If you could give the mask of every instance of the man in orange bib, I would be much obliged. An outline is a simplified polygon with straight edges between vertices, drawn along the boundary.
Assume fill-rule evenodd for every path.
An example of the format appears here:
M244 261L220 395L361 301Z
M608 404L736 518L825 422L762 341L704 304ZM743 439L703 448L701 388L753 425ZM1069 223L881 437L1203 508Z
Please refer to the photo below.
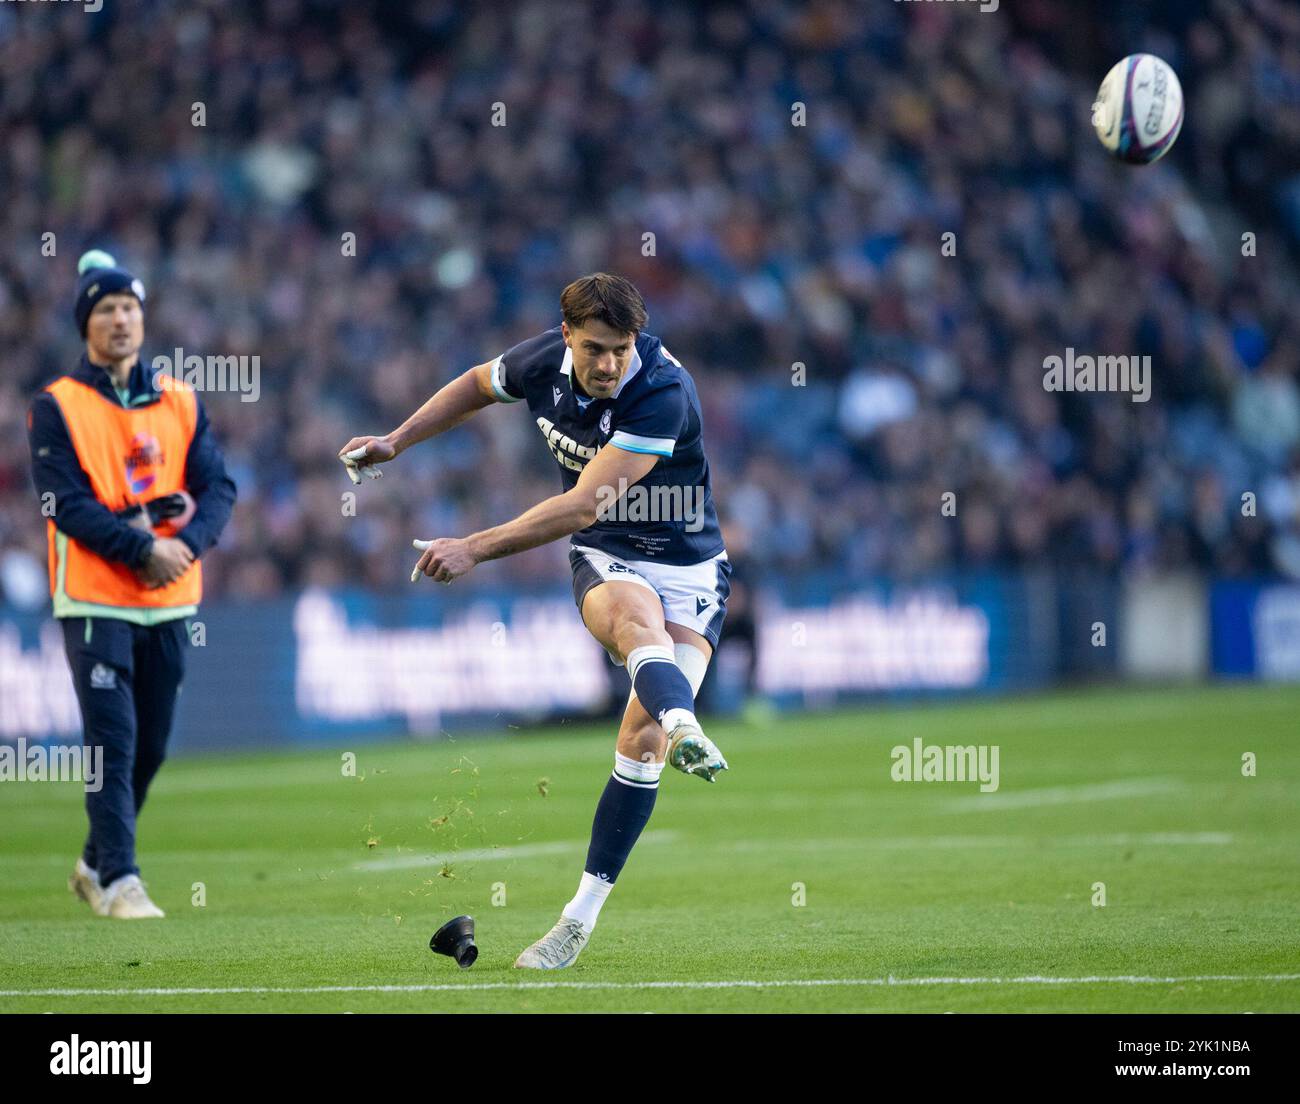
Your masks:
M82 258L74 313L87 348L76 369L46 386L31 403L28 424L34 479L47 521L48 557L54 616L61 621L87 748L102 748L102 786L85 796L91 830L68 886L99 915L121 918L162 917L141 883L135 857L136 820L150 784L164 758L189 644L186 620L196 612L201 598L201 555L215 543L230 516L236 493L195 392L166 375L152 376L142 360L144 286L105 254L94 250Z

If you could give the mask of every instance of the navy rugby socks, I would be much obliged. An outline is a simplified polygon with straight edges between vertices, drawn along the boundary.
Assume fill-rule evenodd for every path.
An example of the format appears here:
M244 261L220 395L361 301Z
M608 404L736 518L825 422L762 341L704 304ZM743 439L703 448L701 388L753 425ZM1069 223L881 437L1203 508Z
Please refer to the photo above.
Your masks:
M648 821L654 808L663 762L641 762L616 753L614 770L599 801L594 818L590 845L580 885L574 897L563 909L563 916L581 921L588 933L594 928L599 911Z
M685 720L695 723L693 693L688 679L677 664L672 647L661 645L643 645L632 650L626 657L626 666L637 696L647 713L669 733Z

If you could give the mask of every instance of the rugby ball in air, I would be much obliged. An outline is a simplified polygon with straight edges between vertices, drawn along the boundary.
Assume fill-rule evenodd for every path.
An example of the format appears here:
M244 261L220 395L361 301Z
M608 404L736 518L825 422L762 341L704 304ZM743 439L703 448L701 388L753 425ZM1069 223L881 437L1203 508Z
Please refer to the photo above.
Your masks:
M1162 157L1172 146L1180 133L1184 116L1184 100L1180 83L1172 68L1161 59L1149 54L1134 54L1123 59L1112 68L1102 82L1092 112L1092 122L1101 143L1112 156L1130 164L1150 164Z

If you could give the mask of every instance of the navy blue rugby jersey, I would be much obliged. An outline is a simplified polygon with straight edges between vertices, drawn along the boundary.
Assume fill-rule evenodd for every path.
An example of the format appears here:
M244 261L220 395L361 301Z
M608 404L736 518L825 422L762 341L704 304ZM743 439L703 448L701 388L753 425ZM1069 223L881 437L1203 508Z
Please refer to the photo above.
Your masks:
M709 467L703 450L701 406L692 377L652 334L638 335L630 363L612 398L595 400L581 392L572 376L572 356L558 326L515 346L491 363L491 381L497 399L507 403L525 400L560 468L564 490L574 487L584 466L606 443L631 451L659 455L662 459L593 525L574 534L572 543L597 549L617 558L685 565L699 563L722 552L724 547L711 493Z

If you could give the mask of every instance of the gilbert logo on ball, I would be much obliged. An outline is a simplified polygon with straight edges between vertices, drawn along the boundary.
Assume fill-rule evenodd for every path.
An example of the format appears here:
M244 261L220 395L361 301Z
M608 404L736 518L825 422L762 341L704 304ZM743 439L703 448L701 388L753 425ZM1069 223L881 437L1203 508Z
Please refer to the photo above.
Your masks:
M1108 152L1119 159L1132 164L1149 164L1159 159L1172 147L1182 127L1184 115L1183 93L1177 76L1168 64L1151 54L1133 54L1118 62L1103 79L1092 112L1092 122L1099 139Z

